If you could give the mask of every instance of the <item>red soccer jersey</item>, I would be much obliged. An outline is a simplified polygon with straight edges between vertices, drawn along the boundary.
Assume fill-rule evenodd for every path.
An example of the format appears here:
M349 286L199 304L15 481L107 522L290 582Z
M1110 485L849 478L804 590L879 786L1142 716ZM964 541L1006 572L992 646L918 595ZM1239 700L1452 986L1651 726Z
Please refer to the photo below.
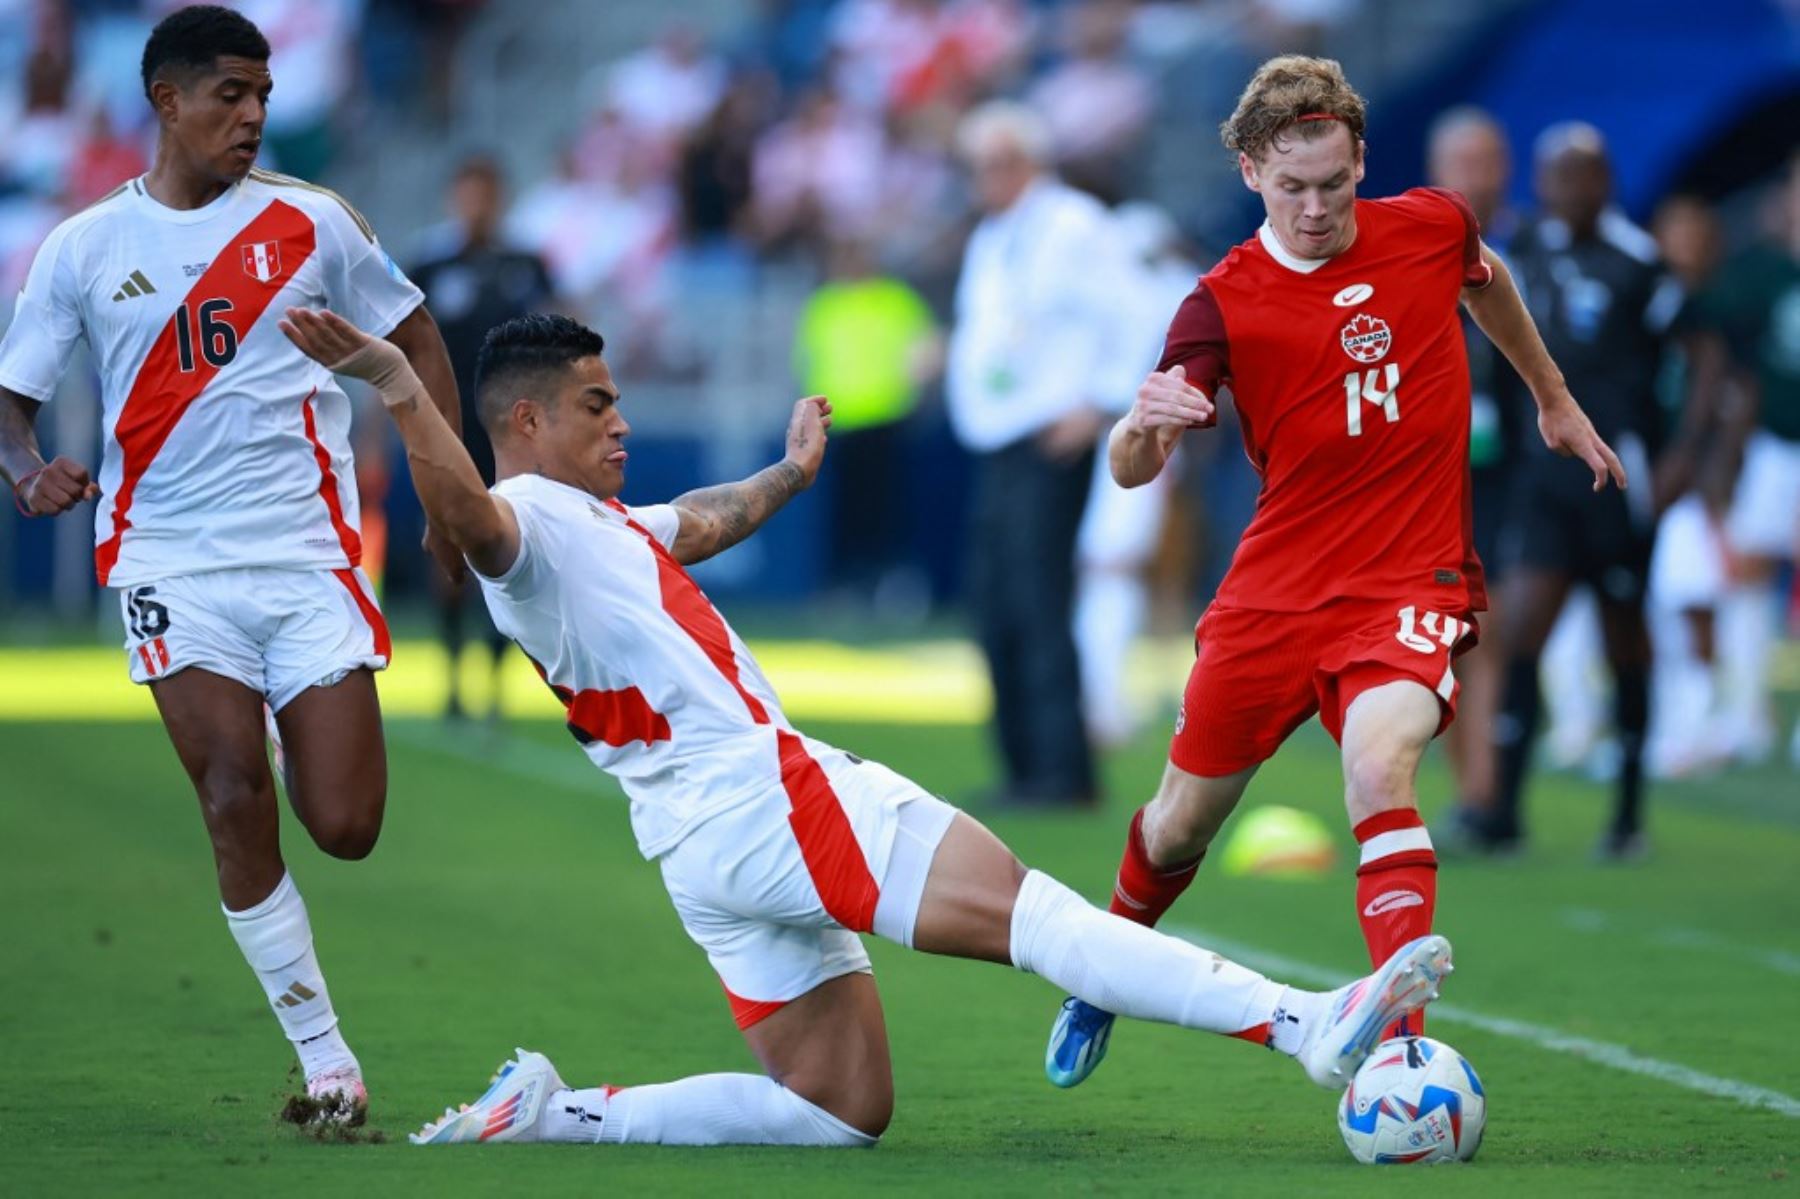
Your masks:
M1461 288L1484 286L1492 276L1480 256L1479 225L1460 194L1426 187L1389 199L1356 201L1356 240L1338 257L1313 263L1287 255L1268 227L1233 250L1185 299L1171 324L1159 370L1185 365L1187 378L1210 395L1228 385L1239 416L1246 450L1262 481L1257 508L1217 595L1219 604L1255 610L1306 611L1339 597L1384 598L1437 597L1443 608L1485 609L1485 584L1473 543L1468 484L1470 385L1458 310Z

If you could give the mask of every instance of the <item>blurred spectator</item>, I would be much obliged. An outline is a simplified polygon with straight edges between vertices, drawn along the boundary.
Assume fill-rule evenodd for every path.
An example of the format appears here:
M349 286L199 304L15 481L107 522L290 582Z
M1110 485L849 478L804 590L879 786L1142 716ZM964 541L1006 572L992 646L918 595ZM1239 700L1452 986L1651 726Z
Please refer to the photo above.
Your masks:
M280 171L308 179L318 178L328 170L337 150L332 122L351 92L355 76L355 43L366 0L241 0L236 6L263 31L271 46L270 71L281 82L279 93L272 97L264 130L265 151Z
M622 348L614 368L630 374L656 358L661 343L658 332L664 298L661 289L662 268L673 242L676 215L673 188L655 172L649 158L628 153L617 159L617 178L597 181L583 176L574 153L564 153L558 174L541 181L521 197L506 225L516 243L540 255L549 266L556 294L603 328Z
M798 249L822 258L823 241L874 233L881 210L884 137L876 121L844 104L832 90L819 88L802 97L793 116L770 130L757 148L753 165L753 191L760 241L775 250Z
M1715 675L1716 611L1727 587L1727 550L1722 527L1734 458L1721 435L1722 379L1716 370L1696 370L1694 358L1708 351L1693 327L1695 306L1703 301L1722 254L1722 232L1716 214L1698 197L1675 196L1658 207L1653 228L1663 258L1689 298L1675 326L1674 351L1667 357L1661 387L1664 410L1689 415L1667 454L1659 489L1675 497L1659 523L1651 569L1648 605L1655 654L1647 767L1653 777L1678 777L1702 772L1721 764L1731 733L1721 725Z
M1730 749L1737 758L1757 762L1772 753L1778 734L1772 711L1770 673L1773 651L1782 634L1783 614L1777 583L1780 562L1800 560L1800 154L1792 158L1780 195L1781 238L1756 245L1729 262L1697 307L1697 322L1723 342L1732 378L1750 399L1741 470L1726 520L1726 534L1737 566L1734 581L1721 612L1719 650L1725 674L1726 725L1739 733ZM1800 766L1800 729L1797 725L1789 749L1794 763Z
M846 239L833 244L828 260L829 277L808 299L795 326L794 369L804 392L828 396L833 405L832 451L821 478L829 496L831 576L834 583L880 605L902 583L897 574L908 537L907 518L914 509L904 462L907 419L915 409L921 382L937 373L941 353L935 322L924 300L902 280L877 273L868 242Z
M672 146L715 110L726 83L724 64L709 51L693 29L679 23L666 30L655 42L610 67L607 90L609 104L618 111L629 127L657 145Z
M1486 570L1490 600L1499 595L1504 566L1495 547L1516 468L1523 413L1522 396L1508 364L1465 311L1460 312L1471 382L1470 489L1476 551ZM1427 155L1429 183L1462 193L1479 221L1486 243L1502 252L1518 222L1503 206L1511 172L1511 155L1504 131L1486 111L1466 106L1442 113L1428 132ZM1479 644L1456 660L1455 669L1461 688L1458 716L1447 731L1443 742L1455 781L1458 810L1487 812L1493 805L1496 775L1493 724L1500 697L1500 667L1504 661L1499 622L1491 609L1479 617Z
M1043 114L1051 134L1058 171L1067 181L1112 203L1124 198L1132 161L1139 150L1152 107L1151 87L1143 72L1125 56L1126 36L1133 5L1125 0L1087 0L1063 11L1068 59L1043 77L1030 91L1030 102Z
M1106 749L1125 746L1137 731L1141 717L1125 687L1131 649L1144 631L1149 617L1149 569L1161 539L1171 496L1185 460L1178 447L1169 464L1151 483L1128 490L1114 482L1105 453L1096 453L1093 474L1077 539L1078 576L1074 628L1080 666L1085 723L1093 742ZM1166 212L1140 201L1122 206L1112 213L1128 268L1122 276L1125 286L1111 301L1119 315L1119 383L1102 398L1112 418L1124 414L1134 398L1136 381L1156 368L1169 322L1202 270L1185 252L1180 232Z
M66 191L69 208L78 210L93 203L121 184L145 171L149 166L137 141L114 136L109 116L104 108L96 108L89 119L85 137L78 145L70 165Z
M1667 332L1680 302L1680 289L1662 270L1652 238L1610 207L1612 176L1604 141L1596 128L1574 121L1545 129L1535 147L1536 186L1544 212L1515 239L1510 257L1545 344L1594 425L1624 462L1633 487L1593 492L1590 473L1581 462L1555 457L1532 437L1498 555L1507 573L1499 610L1507 662L1501 713L1495 725L1499 770L1495 809L1481 820L1488 846L1514 845L1522 836L1521 801L1537 728L1540 703L1538 664L1553 623L1575 583L1586 583L1598 601L1605 651L1614 681L1614 718L1620 749L1614 813L1597 851L1602 860L1627 860L1645 853L1641 806L1643 748L1647 725L1650 652L1644 605L1656 514L1650 462L1664 440L1655 387Z
M1103 408L1120 384L1116 336L1124 265L1112 219L1096 201L1047 174L1048 133L1034 113L1020 105L995 101L972 112L958 137L984 217L970 238L958 287L947 375L948 412L958 440L976 459L970 535L970 605L994 685L996 731L1006 771L1004 798L1021 803L1063 804L1096 802L1097 780L1081 712L1081 686L1072 630L1075 538L1088 490Z
M5 131L0 160L8 164L6 173L13 185L47 198L62 198L68 183L74 157L80 141L81 119L68 105L70 66L65 56L42 47L30 56L22 79L23 99L22 110Z
M981 95L991 93L1022 61L1033 25L1021 0L846 0L833 21L832 41L835 63L830 77L848 104L867 112L913 109L943 103L960 110Z
M461 396L463 439L485 482L494 483L494 453L476 404L475 373L481 347L488 330L512 317L543 309L552 302L553 290L546 265L538 255L510 245L502 235L506 185L498 164L485 156L466 160L458 169L448 190L453 222L437 236L439 241L409 274L426 294L429 309L442 331ZM466 620L472 619L484 631L494 667L489 716L497 717L499 672L505 641L488 620L473 580L454 585L438 571L429 571L439 605L441 637L451 664L446 716L456 718L465 714L459 669Z

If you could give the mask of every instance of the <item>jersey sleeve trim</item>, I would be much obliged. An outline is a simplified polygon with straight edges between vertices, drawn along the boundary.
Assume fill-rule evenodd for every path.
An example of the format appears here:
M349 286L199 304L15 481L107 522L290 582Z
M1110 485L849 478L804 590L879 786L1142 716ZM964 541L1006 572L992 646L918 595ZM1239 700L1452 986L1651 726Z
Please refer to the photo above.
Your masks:
M341 207L369 243L374 244L377 240L373 227L360 212L339 194L329 188L290 176L257 168L251 168L250 177L269 186L297 188L327 197Z
M1230 375L1229 348L1225 322L1218 299L1204 277L1183 301L1170 325L1156 370L1166 372L1179 365L1185 368L1188 381L1211 398L1215 398L1220 385Z
M1426 187L1418 190L1443 200L1456 210L1463 223L1464 231L1462 250L1463 287L1468 290L1480 290L1492 283L1494 275L1491 267L1483 257L1480 223L1464 196L1453 189L1438 187Z

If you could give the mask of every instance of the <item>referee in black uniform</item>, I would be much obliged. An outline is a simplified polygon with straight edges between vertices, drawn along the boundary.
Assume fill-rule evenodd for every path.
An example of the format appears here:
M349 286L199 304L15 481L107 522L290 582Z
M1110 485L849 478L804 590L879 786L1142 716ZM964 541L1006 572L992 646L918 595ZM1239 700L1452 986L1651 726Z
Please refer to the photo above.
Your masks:
M1536 437L1524 436L1509 512L1495 551L1506 573L1500 610L1506 661L1501 708L1494 728L1499 774L1494 808L1471 829L1478 847L1497 851L1518 845L1524 833L1520 801L1540 716L1539 657L1572 586L1590 586L1599 603L1605 652L1615 685L1615 722L1622 752L1612 821L1597 850L1603 861L1642 855L1642 757L1648 710L1650 647L1645 618L1645 597L1656 519L1651 463L1666 441L1655 385L1667 331L1681 303L1680 289L1661 267L1653 239L1609 207L1612 180L1605 145L1598 130L1579 122L1546 129L1535 146L1536 184L1543 213L1514 239L1508 259L1549 350L1599 432L1618 451L1634 487L1595 494L1582 464L1551 456Z
M505 181L497 162L479 155L463 161L452 179L449 198L453 217L451 240L408 272L425 293L427 306L443 334L463 403L463 438L485 484L494 483L494 455L476 407L475 376L477 360L487 331L516 316L542 310L552 302L553 289L545 263L537 254L503 244L501 228L505 201ZM431 571L440 611L440 634L451 664L446 716L454 719L464 715L457 664L465 638L465 622L471 610L491 649L494 666L493 715L497 715L499 670L506 641L489 622L472 580L456 585Z

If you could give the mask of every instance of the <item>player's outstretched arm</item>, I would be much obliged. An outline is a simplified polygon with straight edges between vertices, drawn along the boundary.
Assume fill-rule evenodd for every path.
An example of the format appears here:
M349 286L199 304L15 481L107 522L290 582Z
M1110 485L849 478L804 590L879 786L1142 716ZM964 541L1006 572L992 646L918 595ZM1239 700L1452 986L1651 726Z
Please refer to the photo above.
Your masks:
M1478 325L1528 385L1538 407L1538 428L1547 446L1560 455L1580 458L1594 474L1593 490L1600 491L1609 480L1622 489L1628 484L1624 468L1570 393L1561 372L1550 355L1503 260L1484 244L1481 252L1492 273L1492 281L1481 289L1464 289L1463 302Z
M1211 420L1215 404L1202 390L1187 381L1185 367L1177 365L1167 372L1152 372L1139 388L1130 412L1115 424L1108 443L1109 466L1115 481L1124 489L1149 483L1160 474L1182 433Z
M455 376L441 332L425 305L421 303L388 334L386 339L405 353L408 363L421 380L432 402L454 433L461 437L461 402ZM428 522L423 545L451 580L459 582L462 578L463 565L460 553L432 523Z
M691 491L672 501L681 521L671 552L678 562L689 564L705 560L750 536L790 499L812 484L822 463L831 417L831 405L823 396L811 396L796 402L787 432L784 460L742 481Z
M85 467L61 455L47 464L42 458L35 435L35 418L41 403L0 386L0 475L12 490L17 508L27 516L54 515L100 495L100 488L93 483Z
M401 350L387 341L373 338L333 312L290 307L279 327L305 354L338 373L363 380L375 387L403 439L415 488L429 519L480 573L494 578L505 573L518 558L520 539L517 521L508 504L487 491L469 454Z

